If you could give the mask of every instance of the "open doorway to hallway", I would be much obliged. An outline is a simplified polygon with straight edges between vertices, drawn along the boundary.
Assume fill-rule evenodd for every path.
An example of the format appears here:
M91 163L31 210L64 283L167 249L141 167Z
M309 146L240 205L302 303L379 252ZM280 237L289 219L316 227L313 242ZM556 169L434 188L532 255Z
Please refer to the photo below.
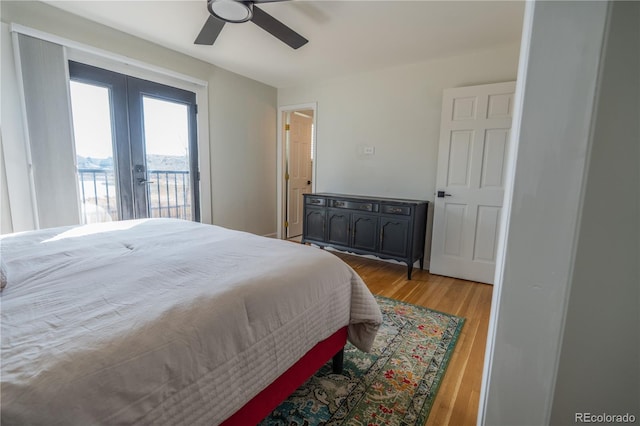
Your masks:
M279 232L280 237L285 239L300 240L303 230L303 194L310 193L314 190L315 152L315 123L316 113L315 104L281 108L281 120L279 141L281 152L279 158L281 174L279 174L281 181L279 186L281 195L279 204L281 208Z

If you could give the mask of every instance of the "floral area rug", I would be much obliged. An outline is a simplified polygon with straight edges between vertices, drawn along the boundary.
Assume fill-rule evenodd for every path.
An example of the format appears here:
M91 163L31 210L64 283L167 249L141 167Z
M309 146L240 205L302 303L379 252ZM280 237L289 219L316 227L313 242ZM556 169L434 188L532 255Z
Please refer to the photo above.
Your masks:
M330 361L259 424L263 426L364 425L388 425L417 426L425 423L464 322L462 318L394 300L376 296L383 314L384 322L378 333L372 352L364 353L349 344L345 347L343 374L333 374Z

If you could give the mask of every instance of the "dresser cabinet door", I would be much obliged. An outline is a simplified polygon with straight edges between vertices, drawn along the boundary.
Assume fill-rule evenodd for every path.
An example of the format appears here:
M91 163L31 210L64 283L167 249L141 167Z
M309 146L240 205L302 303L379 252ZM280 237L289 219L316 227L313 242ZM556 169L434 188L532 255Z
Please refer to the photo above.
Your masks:
M380 252L391 255L406 257L408 252L409 247L408 240L409 221L410 220L398 217L381 217L380 222Z
M314 240L323 241L325 240L325 230L326 212L324 209L318 208L306 207L306 210L304 226L304 232L305 238L314 239Z
M352 227L352 247L365 250L377 251L378 221L378 217L375 215L362 214L358 213L354 213L352 216L351 229Z
M327 239L328 243L337 245L348 246L349 242L349 236L350 214L348 211L335 209L328 209L328 228Z

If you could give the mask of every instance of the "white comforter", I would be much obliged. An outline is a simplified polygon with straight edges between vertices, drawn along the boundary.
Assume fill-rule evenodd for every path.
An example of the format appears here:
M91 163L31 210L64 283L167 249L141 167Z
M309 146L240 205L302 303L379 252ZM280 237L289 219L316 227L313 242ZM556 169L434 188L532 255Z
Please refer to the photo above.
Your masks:
M354 271L336 257L315 248L192 222L164 219L152 219L60 228L11 235L0 240L3 259L8 271L8 283L1 296L2 322L1 412L3 425L17 424L76 425L109 424L156 424L213 425L221 422L293 364L314 345L345 325L349 325L349 339L362 350L369 350L382 317L373 296Z

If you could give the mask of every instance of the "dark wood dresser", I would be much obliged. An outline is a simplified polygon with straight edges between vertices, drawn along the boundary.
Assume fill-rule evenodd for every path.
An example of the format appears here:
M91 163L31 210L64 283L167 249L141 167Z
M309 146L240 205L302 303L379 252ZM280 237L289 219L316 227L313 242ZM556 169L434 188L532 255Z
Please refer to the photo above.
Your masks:
M323 247L328 246L351 253L373 255L381 258L398 260L408 265L408 279L411 279L414 261L419 260L421 270L424 265L424 250L428 201L385 198L375 198L362 196L326 193L316 193L314 194L304 194L304 217L302 243L310 243Z

